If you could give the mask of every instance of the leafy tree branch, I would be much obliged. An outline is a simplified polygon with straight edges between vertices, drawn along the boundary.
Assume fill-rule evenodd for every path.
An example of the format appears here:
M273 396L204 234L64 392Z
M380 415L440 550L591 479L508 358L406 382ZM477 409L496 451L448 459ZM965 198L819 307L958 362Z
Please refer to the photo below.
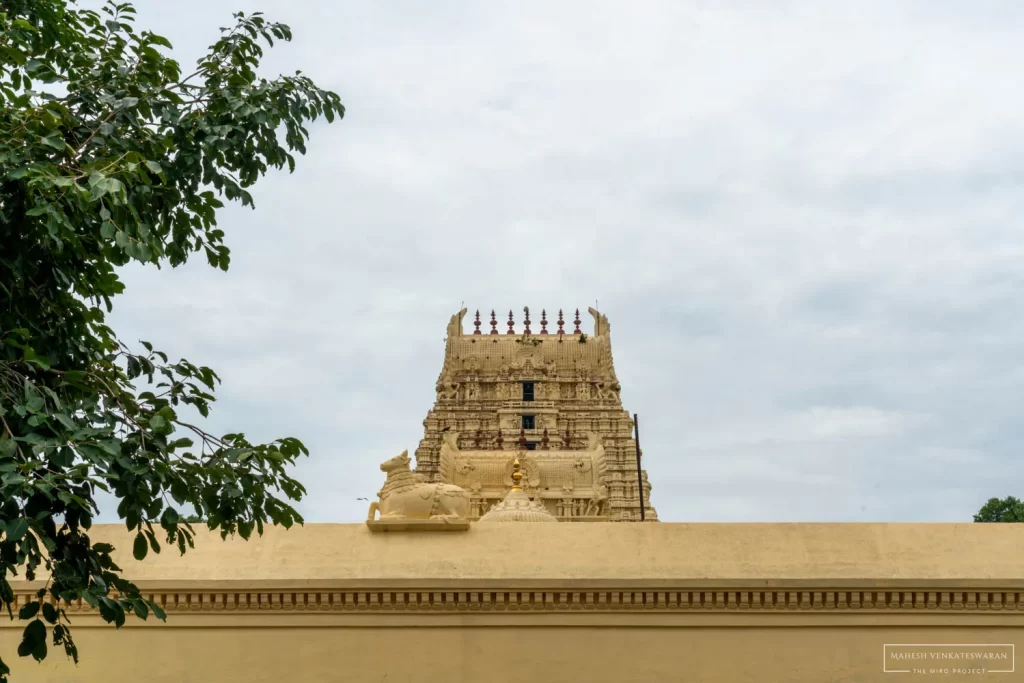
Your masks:
M288 472L307 448L294 437L256 445L239 433L216 436L178 415L186 407L207 418L219 379L213 369L170 357L144 341L137 350L124 343L104 321L124 288L117 269L131 261L176 267L201 251L210 265L227 271L231 256L215 217L227 201L253 206L249 188L271 169L295 168L294 153L305 154L310 122L340 118L345 110L336 94L321 88L300 73L268 80L256 75L265 45L291 40L289 27L240 12L187 78L169 53L171 43L155 33L136 30L131 4L110 2L99 12L80 9L70 0L5 0L0 6L0 606L14 619L14 577L45 578L32 601L18 609L18 618L27 621L17 653L42 661L53 644L77 662L78 654L64 606L80 599L98 609L104 620L120 628L128 615L166 617L158 605L145 599L112 559L113 546L89 539L100 490L118 499L117 513L134 536L132 555L141 561L167 543L184 553L193 546L193 521L246 539L269 523L288 527L303 520L289 503L300 500L305 489ZM6 683L10 667L0 660L0 683Z

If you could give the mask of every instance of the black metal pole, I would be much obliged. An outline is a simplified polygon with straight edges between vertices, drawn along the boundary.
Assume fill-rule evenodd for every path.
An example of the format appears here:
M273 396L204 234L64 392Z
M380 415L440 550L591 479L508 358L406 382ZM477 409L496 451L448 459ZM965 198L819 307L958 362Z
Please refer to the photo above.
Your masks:
M636 444L637 476L638 476L638 485L640 508L640 517L641 521L645 521L645 510L641 461L641 454L639 436L639 430L638 415L634 413L635 440Z

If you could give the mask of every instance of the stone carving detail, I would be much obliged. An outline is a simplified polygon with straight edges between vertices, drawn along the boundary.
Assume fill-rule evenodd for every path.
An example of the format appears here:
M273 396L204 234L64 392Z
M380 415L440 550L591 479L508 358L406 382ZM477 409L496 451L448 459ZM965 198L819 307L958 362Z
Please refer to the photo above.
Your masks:
M381 470L387 473L385 484L378 494L379 500L370 503L367 520L372 522L379 511L381 520L445 520L466 519L469 514L469 494L461 488L447 483L426 483L421 476L410 471L408 450L380 465Z
M447 401L456 400L460 384L454 380L453 373L446 369L443 373L436 386L438 393L439 399L449 400Z
M521 485L524 490L535 489L541 485L541 470L536 460L529 452L525 453L520 452L516 454L520 462L522 476ZM513 484L513 463L516 458L514 457L508 457L504 466L504 484L510 488Z
M233 611L277 611L301 613L315 610L357 614L392 613L396 610L427 611L457 615L464 610L492 612L523 610L550 612L600 610L679 613L708 612L757 614L772 613L792 614L797 611L839 614L871 614L901 612L910 617L923 615L977 613L993 618L1016 620L1024 609L1024 591L993 590L989 587L965 586L958 590L927 586L925 590L909 590L887 586L860 586L766 589L762 586L708 586L697 588L685 585L639 590L585 589L573 591L556 588L538 587L525 592L515 585L451 592L409 589L395 591L393 587L355 589L343 585L316 590L244 590L162 589L147 592L147 597L170 613ZM13 610L37 600L34 590L14 589ZM67 612L91 614L99 611L81 599L67 604Z
M447 336L449 341L462 336L462 321L467 312L467 308L463 308L459 312L452 316L447 327Z
M618 384L610 381L605 380L597 382L596 386L595 393L597 399L602 401L611 400L615 398L618 391Z
M595 308L588 308L588 311L594 319L594 337L606 337L610 335L610 327L607 316L598 312ZM465 308L462 313L465 314Z
M588 432L586 444L580 443L577 450L548 450L507 452L488 450L477 447L466 451L459 447L459 433L446 428L443 432L439 460L439 479L472 492L471 518L478 518L507 493L512 484L512 463L517 455L521 463L522 487L534 497L552 501L552 510L565 517L584 517L607 518L611 512L605 479L607 475L607 461L603 437L597 432Z
M595 488L590 501L588 503L584 515L587 516L604 516L606 513L608 498L607 488L599 483Z

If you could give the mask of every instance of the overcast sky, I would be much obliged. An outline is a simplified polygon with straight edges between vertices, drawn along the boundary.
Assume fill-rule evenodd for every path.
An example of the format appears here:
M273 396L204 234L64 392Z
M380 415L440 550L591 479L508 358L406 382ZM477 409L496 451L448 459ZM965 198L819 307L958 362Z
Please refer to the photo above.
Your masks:
M639 413L653 503L664 521L967 521L990 496L1024 495L1021 400L1024 389L1024 91L1020 86L1024 5L1019 2L821 2L342 2L331 0L136 0L140 25L169 37L182 64L189 66L239 9L291 24L295 40L268 53L265 76L300 69L341 96L349 111L341 124L313 126L310 150L293 175L273 172L255 188L256 210L227 208L219 218L234 256L229 274L211 270L202 259L177 271L130 268L112 323L126 339L147 339L169 353L214 367L224 380L210 426L260 439L298 435L312 450L296 474L310 492L299 508L309 521L360 521L383 480L378 463L418 444L443 358L444 327L463 302L472 311L584 309L598 300L609 318L624 408Z

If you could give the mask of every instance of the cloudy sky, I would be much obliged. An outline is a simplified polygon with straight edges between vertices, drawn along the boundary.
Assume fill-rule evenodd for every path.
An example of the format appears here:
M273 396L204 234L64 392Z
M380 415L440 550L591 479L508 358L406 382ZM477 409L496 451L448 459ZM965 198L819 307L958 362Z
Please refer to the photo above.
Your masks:
M313 126L310 150L293 175L273 173L255 189L257 209L225 208L220 220L234 254L230 273L211 270L201 261L177 271L130 269L112 322L123 335L218 369L224 381L211 427L262 439L298 435L313 451L296 472L310 492L299 508L309 521L359 521L382 481L378 463L418 444L442 360L445 324L463 302L472 311L601 307L609 316L624 407L639 414L653 502L665 521L968 521L989 496L1024 495L1024 428L1019 401L1024 389L1024 91L1020 87L1024 6L1017 2L743 2L339 2L332 0L136 0L140 25L170 37L183 64L191 63L238 9L291 24L296 40L269 52L264 74L301 70L340 94L349 111L341 124Z

